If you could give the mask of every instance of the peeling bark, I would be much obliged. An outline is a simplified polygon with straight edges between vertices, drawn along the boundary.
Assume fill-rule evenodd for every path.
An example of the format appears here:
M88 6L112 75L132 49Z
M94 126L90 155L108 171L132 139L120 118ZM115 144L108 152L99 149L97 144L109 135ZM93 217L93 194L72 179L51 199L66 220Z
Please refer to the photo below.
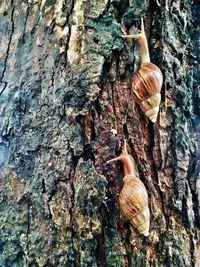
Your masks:
M65 266L191 266L196 267L200 266L200 240L199 236L200 218L199 133L200 96L199 91L199 29L200 7L198 1L136 1L28 0L8 0L0 2L0 48L0 198L0 266L58 267ZM122 32L135 33L140 27L140 16L145 18L145 27L150 48L151 61L159 66L164 76L164 84L161 92L162 98L158 122L153 125L143 114L131 95L131 78L140 65L139 50L132 41L125 41L121 39ZM124 221L120 214L117 199L122 186L123 171L120 165L105 165L107 160L120 153L120 148L124 137L128 142L128 149L134 160L140 178L147 188L151 215L150 237L144 238L129 223Z

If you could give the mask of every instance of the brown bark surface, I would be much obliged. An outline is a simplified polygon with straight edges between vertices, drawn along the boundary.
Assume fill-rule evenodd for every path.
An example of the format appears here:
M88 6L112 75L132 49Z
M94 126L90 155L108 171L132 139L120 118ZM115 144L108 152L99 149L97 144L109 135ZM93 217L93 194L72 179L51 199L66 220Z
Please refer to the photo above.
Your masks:
M0 266L5 267L58 267L69 266L146 267L153 266L200 267L200 230L199 122L200 106L199 80L199 69L200 56L199 45L200 6L198 1L164 1L80 0L0 0L0 211ZM131 91L131 79L140 66L139 50L133 41L121 39L122 31L130 34L138 32L141 15L144 19L151 59L162 71L164 79L161 95L162 99L158 121L154 124L146 118L134 100ZM118 203L118 195L122 187L123 171L120 164L106 164L107 160L118 155L124 138L127 139L129 152L135 163L138 175L147 188L151 216L150 235L146 238L140 235L120 214Z

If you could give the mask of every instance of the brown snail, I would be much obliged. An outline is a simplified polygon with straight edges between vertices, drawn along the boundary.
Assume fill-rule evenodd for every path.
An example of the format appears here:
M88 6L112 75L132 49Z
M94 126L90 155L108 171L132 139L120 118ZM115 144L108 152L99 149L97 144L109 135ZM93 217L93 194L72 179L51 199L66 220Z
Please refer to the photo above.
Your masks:
M146 189L144 185L140 179L136 177L135 172L135 168L131 156L128 154L126 140L124 140L123 150L121 154L117 157L106 162L109 163L115 161L121 161L123 165L125 175L123 179L123 187L120 193L119 198L119 203L120 209L125 218L129 220L134 227L138 229L139 232L145 236L148 236L149 234L150 214L148 206L148 195Z
M139 34L131 35L124 35L123 38L132 38L136 40L139 44L141 53L141 67L138 71L133 78L132 83L132 89L134 98L139 105L142 110L149 119L154 123L155 123L158 115L160 102L161 101L161 97L160 93L163 81L163 77L161 71L157 66L150 62L150 59L148 45L144 29L143 19L141 19L141 31Z

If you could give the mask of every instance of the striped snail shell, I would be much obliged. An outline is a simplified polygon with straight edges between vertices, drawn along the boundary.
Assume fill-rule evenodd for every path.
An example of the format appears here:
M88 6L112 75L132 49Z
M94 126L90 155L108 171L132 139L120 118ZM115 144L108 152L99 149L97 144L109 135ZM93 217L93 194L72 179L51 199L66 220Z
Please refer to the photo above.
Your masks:
M135 173L135 169L133 161L130 155L128 154L126 140L124 140L123 150L119 157L112 159L106 162L109 163L115 161L121 161L123 165L125 175L123 179L123 187L120 193L119 198L119 203L120 209L125 219L130 220L131 224L142 234L145 236L149 236L150 214L148 204L148 195L146 189L144 185L140 179L136 177Z
M127 38L133 38L139 43L141 54L142 63L140 68L133 78L132 83L132 90L134 98L139 105L142 110L149 119L154 123L156 122L158 116L159 108L161 97L160 93L163 81L163 77L161 71L157 66L150 62L149 50L145 33L144 28L143 19L141 19L141 33L133 35L126 35L122 37Z

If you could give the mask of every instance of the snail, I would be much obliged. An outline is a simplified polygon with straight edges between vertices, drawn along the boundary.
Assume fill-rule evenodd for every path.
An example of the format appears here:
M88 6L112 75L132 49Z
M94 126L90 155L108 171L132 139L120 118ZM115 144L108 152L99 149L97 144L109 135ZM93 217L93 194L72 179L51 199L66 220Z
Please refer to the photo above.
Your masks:
M109 163L115 161L121 161L123 165L124 173L125 175L123 179L123 187L120 193L119 198L119 204L121 212L125 219L130 220L131 224L136 228L137 228L139 232L145 236L149 236L150 214L148 204L148 196L147 191L144 185L140 179L136 177L135 173L135 169L133 161L130 155L128 154L126 140L124 140L123 150L121 154L117 157L106 162Z
M131 35L125 35L121 37L126 38L133 38L139 43L141 55L141 67L138 71L133 78L132 83L132 89L134 98L139 105L142 110L149 119L154 123L156 122L159 110L160 100L161 102L161 97L160 93L163 81L163 77L161 71L157 66L150 62L150 59L148 45L144 29L143 19L141 19L141 31L139 34Z

